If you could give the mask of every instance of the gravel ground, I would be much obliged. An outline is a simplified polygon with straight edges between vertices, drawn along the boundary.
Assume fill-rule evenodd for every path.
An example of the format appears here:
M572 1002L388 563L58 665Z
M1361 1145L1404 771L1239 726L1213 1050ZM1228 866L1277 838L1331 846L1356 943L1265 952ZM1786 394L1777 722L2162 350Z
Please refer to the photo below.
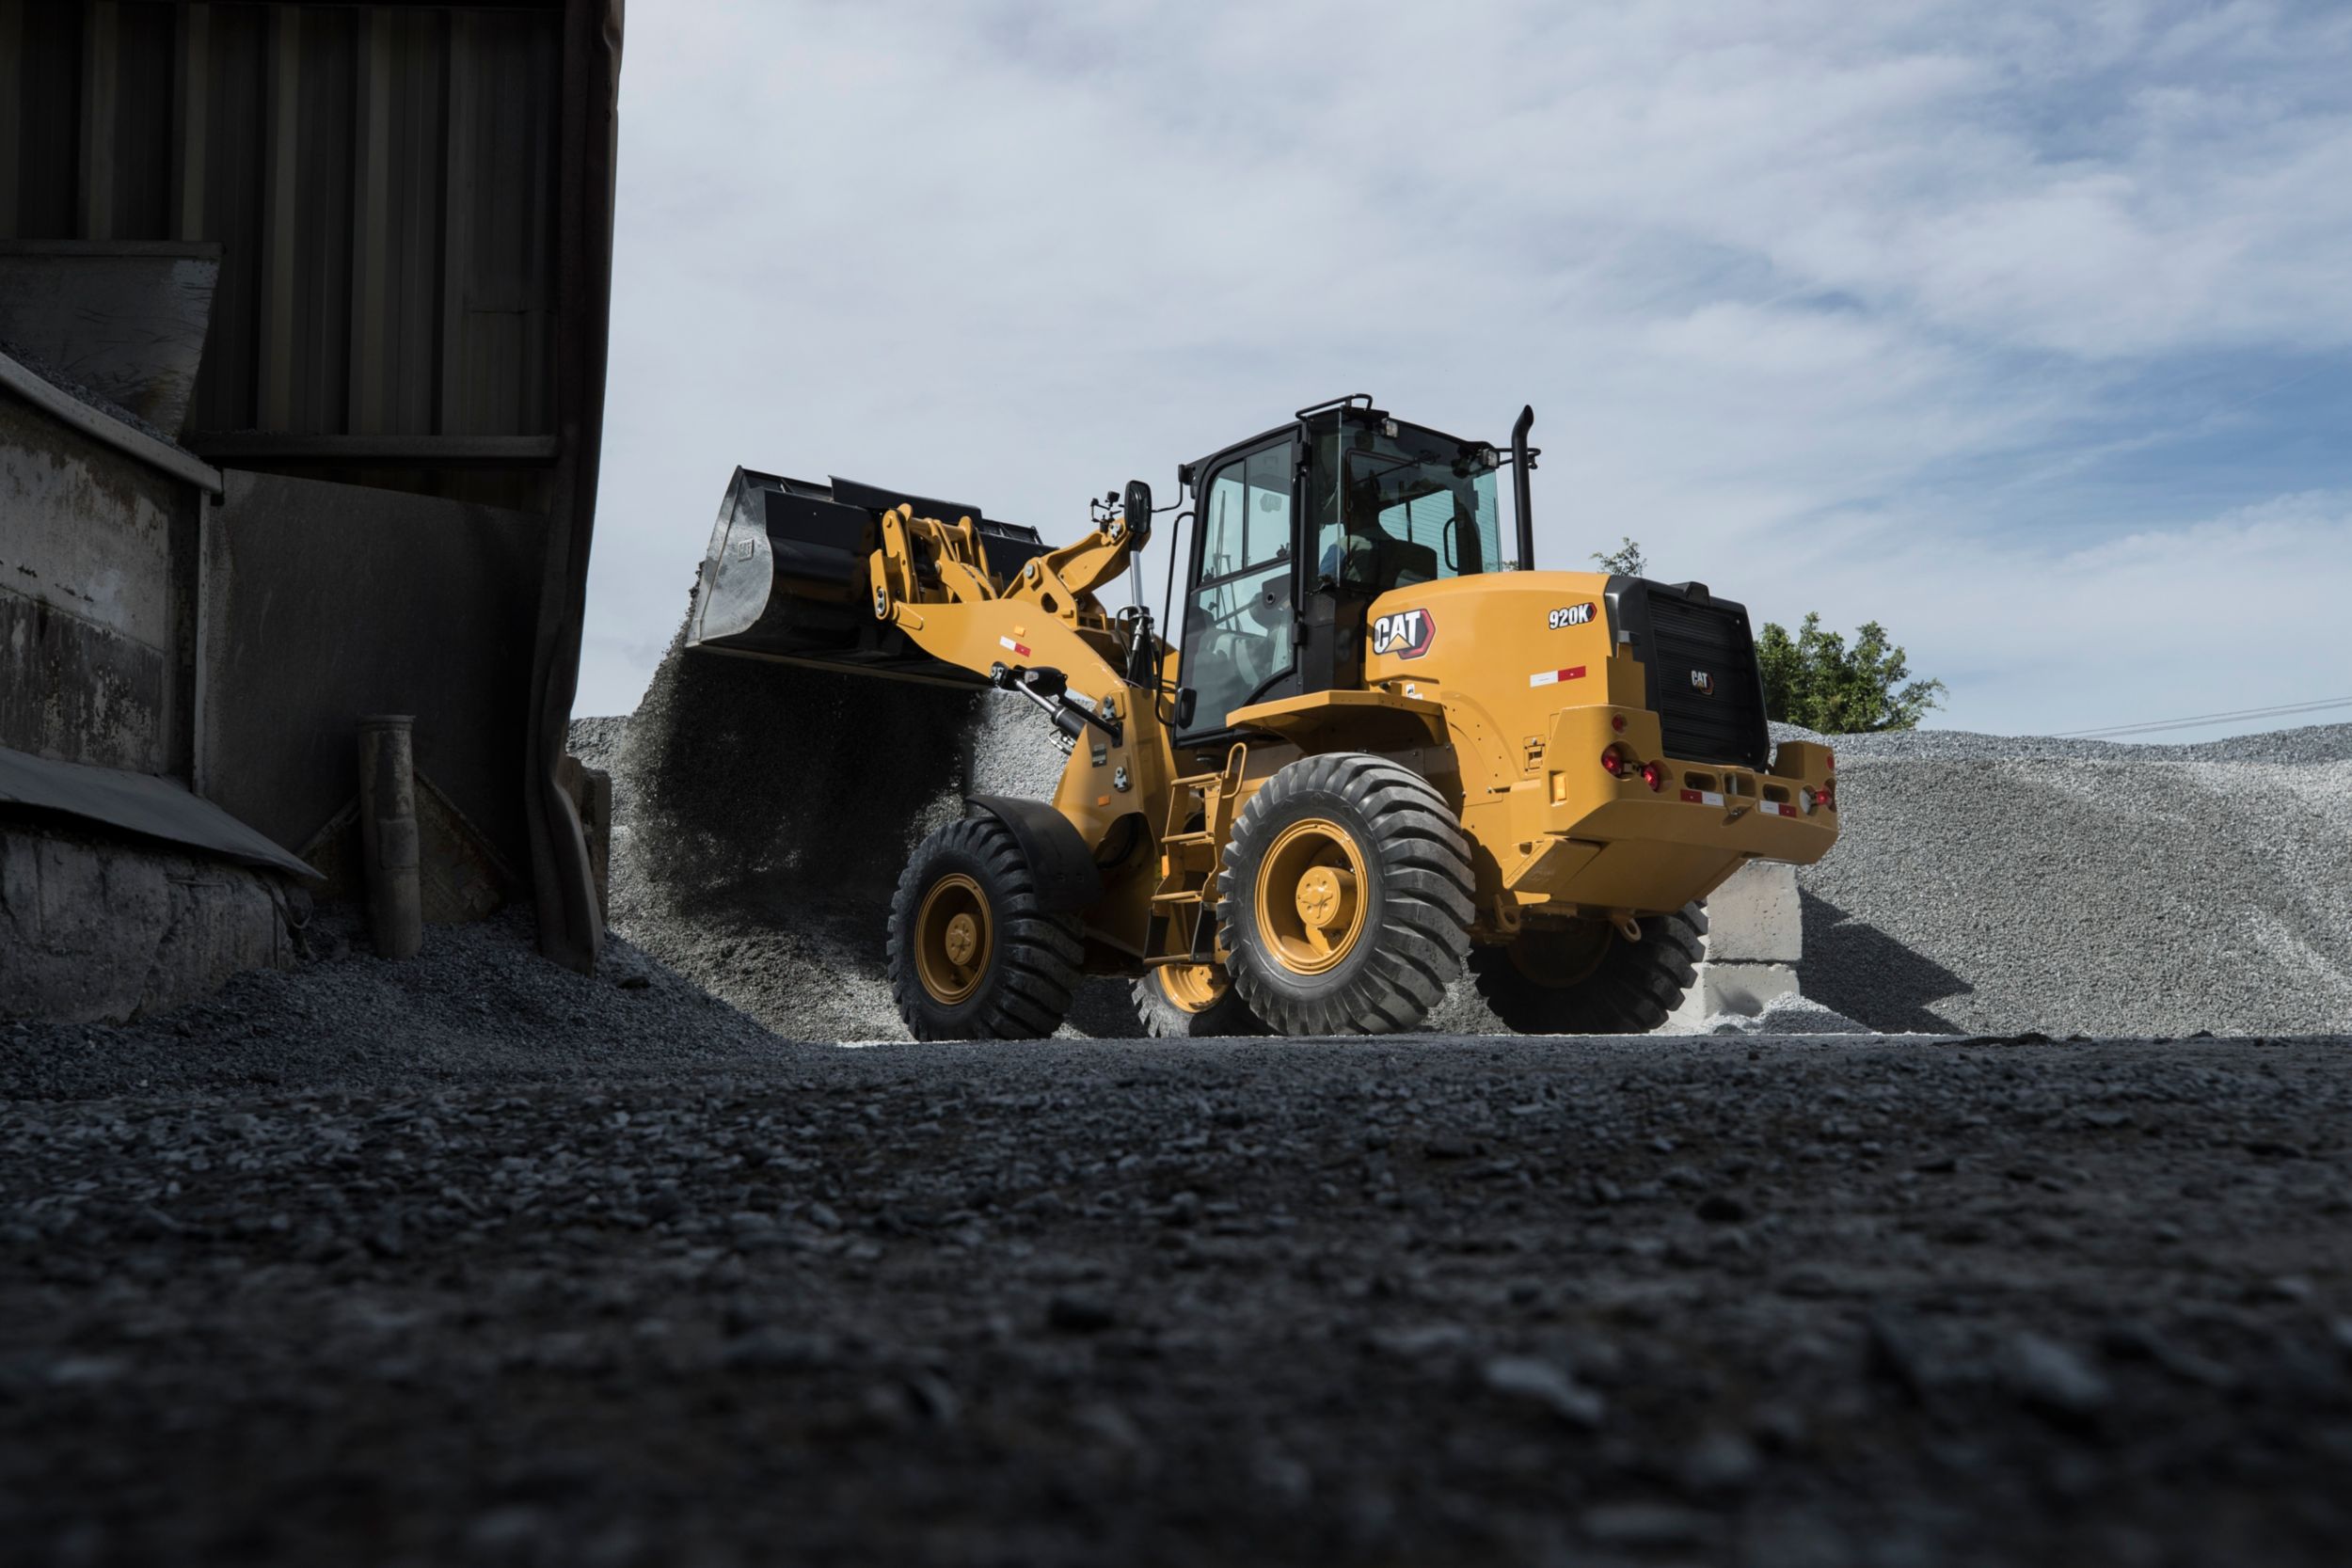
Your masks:
M2352 1507L2352 1041L1484 1040L823 1047L779 1041L625 945L590 979L539 965L518 917L432 937L406 966L342 948L290 974L248 977L209 1006L124 1029L11 1029L0 1089L0 1537L27 1563L2340 1563Z

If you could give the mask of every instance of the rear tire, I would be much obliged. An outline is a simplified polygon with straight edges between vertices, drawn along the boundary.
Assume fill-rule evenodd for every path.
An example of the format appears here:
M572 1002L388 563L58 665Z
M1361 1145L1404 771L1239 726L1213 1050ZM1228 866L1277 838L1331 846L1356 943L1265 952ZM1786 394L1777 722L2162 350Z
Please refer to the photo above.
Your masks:
M1475 909L1469 847L1452 807L1429 782L1391 760L1368 753L1333 753L1302 759L1279 770L1251 798L1235 824L1219 876L1219 916L1232 952L1228 966L1236 993L1275 1032L1296 1035L1379 1034L1412 1030L1422 1023L1462 967Z
M1695 966L1702 957L1706 919L1702 906L1693 904L1676 913L1640 918L1643 941L1629 944L1603 922L1581 922L1570 927L1530 927L1510 946L1480 947L1470 956L1470 968L1479 991L1501 1022L1520 1034L1629 1034L1651 1032L1663 1023L1695 980Z
M1217 966L1208 964L1152 970L1133 982L1133 1002L1146 1037L1158 1039L1263 1035L1267 1029Z
M949 823L926 837L911 858L894 895L888 927L888 969L895 1001L910 1033L917 1039L1044 1037L1055 1033L1066 1017L1079 976L1084 949L1078 917L1046 911L1040 903L1036 879L1010 831L992 817L977 817Z

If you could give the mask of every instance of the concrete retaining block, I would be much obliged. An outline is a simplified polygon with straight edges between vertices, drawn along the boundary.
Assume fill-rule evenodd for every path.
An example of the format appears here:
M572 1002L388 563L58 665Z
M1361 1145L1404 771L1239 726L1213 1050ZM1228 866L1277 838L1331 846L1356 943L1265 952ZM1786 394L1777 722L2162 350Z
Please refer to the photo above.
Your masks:
M1706 1019L1724 1013L1754 1017L1777 997L1799 993L1798 974L1791 965L1780 963L1707 961L1698 965L1696 978L1678 1006L1659 1032L1687 1033Z
M1705 900L1708 920L1705 955L1712 962L1794 964L1803 958L1802 910L1795 866L1774 863L1750 862Z

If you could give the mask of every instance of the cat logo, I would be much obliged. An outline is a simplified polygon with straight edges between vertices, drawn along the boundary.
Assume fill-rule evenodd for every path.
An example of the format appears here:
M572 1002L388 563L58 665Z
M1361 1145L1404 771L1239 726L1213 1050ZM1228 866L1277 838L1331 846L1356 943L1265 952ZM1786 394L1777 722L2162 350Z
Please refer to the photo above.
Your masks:
M1549 629L1556 630L1586 625L1594 620L1596 606L1590 601L1572 606L1552 610L1549 616Z
M1692 670L1691 673L1691 684L1693 689L1702 695L1711 696L1714 691L1714 681L1710 673L1700 670Z
M1430 612L1419 609L1403 610L1376 617L1372 626L1372 653L1375 655L1392 654L1401 658L1418 658L1426 653L1434 641L1436 626L1434 617Z

